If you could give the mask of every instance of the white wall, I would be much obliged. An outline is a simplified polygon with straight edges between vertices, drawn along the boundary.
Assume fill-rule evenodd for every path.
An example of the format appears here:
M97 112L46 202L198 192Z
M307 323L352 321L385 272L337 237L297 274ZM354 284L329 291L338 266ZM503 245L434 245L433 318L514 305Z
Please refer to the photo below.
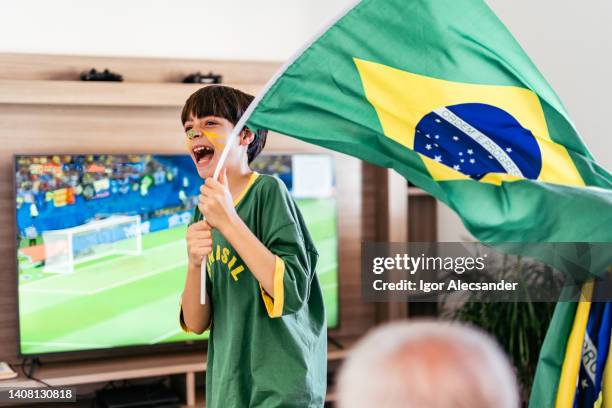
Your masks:
M347 1L303 0L266 0L258 1L236 0L99 0L93 1L71 0L19 0L2 3L0 14L0 52L13 52L118 56L146 56L214 59L285 60L341 8Z
M13 52L191 58L226 59L285 60L323 25L353 0L183 0L179 1L147 0L103 0L88 2L80 0L20 0L3 3L0 15L0 52ZM601 165L612 171L611 135L607 128L612 90L612 82L608 76L612 71L612 0L590 0L586 2L563 0L486 0L513 33L561 97L590 149ZM439 236L441 240L454 241L469 235L456 216L444 206L439 207Z

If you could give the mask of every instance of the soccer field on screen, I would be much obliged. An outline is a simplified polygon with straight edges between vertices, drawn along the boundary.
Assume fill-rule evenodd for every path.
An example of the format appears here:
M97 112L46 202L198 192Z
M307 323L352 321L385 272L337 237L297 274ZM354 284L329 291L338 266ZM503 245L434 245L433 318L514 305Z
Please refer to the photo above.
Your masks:
M142 255L113 255L76 265L74 273L64 274L42 273L42 266L31 266L20 260L19 283L20 342L22 354L34 354L138 345L143 345L202 339L207 337L207 333L200 336L181 332L178 320L180 295L183 288L187 265L185 235L187 226L182 226L142 235ZM335 199L297 199L298 203L320 255L317 270L324 296L329 327L336 327L338 317L337 280L337 235Z

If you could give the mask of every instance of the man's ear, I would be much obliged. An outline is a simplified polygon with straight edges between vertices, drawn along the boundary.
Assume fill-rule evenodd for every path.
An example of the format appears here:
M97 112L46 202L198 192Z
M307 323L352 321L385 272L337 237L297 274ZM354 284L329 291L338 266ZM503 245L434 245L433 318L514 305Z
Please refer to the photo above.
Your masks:
M241 131L240 136L240 145L243 146L247 146L253 141L255 137L254 133L250 130L246 128L245 128Z

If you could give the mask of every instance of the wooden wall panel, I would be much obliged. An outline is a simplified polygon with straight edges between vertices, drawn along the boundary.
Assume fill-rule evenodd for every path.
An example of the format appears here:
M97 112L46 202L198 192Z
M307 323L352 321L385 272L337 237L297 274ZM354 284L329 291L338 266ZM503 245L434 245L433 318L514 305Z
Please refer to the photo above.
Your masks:
M417 189L411 189L415 193L409 195L409 206L407 210L409 222L408 229L409 240L412 242L437 242L437 204L435 198ZM437 303L431 302L413 302L408 305L409 317L428 317L437 316Z
M98 70L108 69L122 75L125 82L179 82L186 76L197 71L205 74L210 71L223 75L223 81L227 83L244 84L264 84L274 73L281 66L280 62L228 61L215 61L186 59L152 58L98 57L88 56L50 55L4 53L0 55L0 79L23 80L78 80L81 72L94 68Z
M387 222L380 222L389 219L388 193L387 184L388 176L387 169L363 162L362 166L363 172L363 204L362 208L363 214L363 228L362 233L365 241L385 241L389 233L388 229L389 225Z
M408 217L410 221L408 225L409 231L408 233L410 241L419 242L437 242L437 206L436 199L432 196L425 194L410 196L409 200Z

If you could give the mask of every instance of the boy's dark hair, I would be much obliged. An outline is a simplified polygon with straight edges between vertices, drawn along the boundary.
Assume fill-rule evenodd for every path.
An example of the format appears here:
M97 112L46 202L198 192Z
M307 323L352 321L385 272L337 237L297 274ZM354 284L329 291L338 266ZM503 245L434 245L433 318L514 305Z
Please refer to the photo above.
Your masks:
M216 85L212 85L200 89L191 95L186 101L181 114L181 118L183 126L191 114L198 119L207 116L215 116L223 118L235 125L244 113L255 97L239 90L228 86ZM247 150L248 164L259 155L265 145L268 130L262 129L254 132L254 139L249 145Z

